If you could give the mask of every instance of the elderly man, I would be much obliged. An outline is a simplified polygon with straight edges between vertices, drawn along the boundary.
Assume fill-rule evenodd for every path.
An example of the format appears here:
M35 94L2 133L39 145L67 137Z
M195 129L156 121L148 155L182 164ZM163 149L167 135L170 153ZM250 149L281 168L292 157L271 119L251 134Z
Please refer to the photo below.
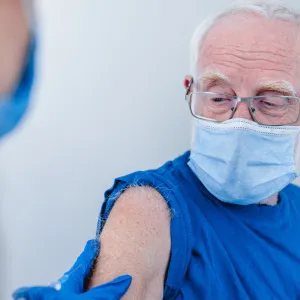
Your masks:
M106 192L98 223L97 240L90 240L73 267L53 287L27 288L15 292L15 298L22 296L29 299L120 299L125 292L123 299L274 299L300 299L300 189L291 183L300 173L300 80L300 41L299 37L300 15L281 5L247 3L234 6L201 24L195 32L192 42L192 74L185 79L186 99L195 120L193 143L190 151L157 169L134 173L117 179L111 189ZM110 297L105 291L105 287L111 291ZM98 239L102 245L99 252Z

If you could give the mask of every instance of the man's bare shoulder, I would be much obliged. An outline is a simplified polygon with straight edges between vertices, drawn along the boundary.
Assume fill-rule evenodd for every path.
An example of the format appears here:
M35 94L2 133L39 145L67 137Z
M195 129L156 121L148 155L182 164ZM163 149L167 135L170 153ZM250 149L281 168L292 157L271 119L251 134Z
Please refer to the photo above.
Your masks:
M130 187L124 191L116 202L111 212L100 236L101 248L99 256L91 279L90 288L109 281L120 275L127 274L131 275L133 278L131 286L124 299L161 299L162 297L165 275L168 264L171 246L170 229L170 215L168 206L164 198L154 189L150 187Z

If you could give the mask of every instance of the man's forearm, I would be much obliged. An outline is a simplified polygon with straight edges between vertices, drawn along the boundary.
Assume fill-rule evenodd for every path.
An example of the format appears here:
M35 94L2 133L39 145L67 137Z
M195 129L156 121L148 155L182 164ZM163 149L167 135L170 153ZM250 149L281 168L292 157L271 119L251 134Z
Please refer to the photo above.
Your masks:
M22 70L29 40L29 26L22 5L21 0L0 0L0 94L9 92L15 85L19 77Z

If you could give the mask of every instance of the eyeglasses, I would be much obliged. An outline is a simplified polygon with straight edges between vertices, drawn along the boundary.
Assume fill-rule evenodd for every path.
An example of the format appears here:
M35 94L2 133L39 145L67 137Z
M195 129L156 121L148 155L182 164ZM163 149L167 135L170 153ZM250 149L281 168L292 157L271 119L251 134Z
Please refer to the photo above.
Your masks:
M237 108L238 102L247 102L249 111L254 121L262 125L280 126L281 125L292 125L299 121L300 109L300 98L287 96L258 96L241 98L236 96L228 95L220 93L204 92L195 92L189 93L191 82L186 92L186 99L189 104L190 110L193 116L197 118L217 122L222 122L232 118Z

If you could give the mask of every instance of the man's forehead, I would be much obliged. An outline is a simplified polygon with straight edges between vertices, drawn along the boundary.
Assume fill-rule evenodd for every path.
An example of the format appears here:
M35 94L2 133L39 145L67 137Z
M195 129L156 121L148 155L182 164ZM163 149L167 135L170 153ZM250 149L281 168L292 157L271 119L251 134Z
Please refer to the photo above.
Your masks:
M250 40L250 46L254 42L258 42L269 41L275 41L283 43L294 43L299 42L300 33L299 35L299 24L291 20L269 18L253 13L237 13L235 14L227 15L218 20L208 33L205 40L212 40L216 39L229 42L235 38L236 38L236 42L245 42Z
M199 68L203 71L212 68L221 69L233 66L240 70L246 70L251 72L255 69L267 69L274 70L275 73L287 73L287 77L293 77L297 73L299 76L300 56L300 42L299 25L291 21L276 19L268 19L264 17L253 14L240 14L239 15L227 16L218 21L211 29L203 40L199 55Z
M279 55L286 55L294 53L300 55L300 26L294 22L285 20L275 19L269 19L265 17L257 15L244 13L236 15L226 16L216 22L203 40L202 49L199 49L201 54L210 52L216 48L221 48L228 49L232 48L239 49L242 51L249 51L260 51L273 52Z

